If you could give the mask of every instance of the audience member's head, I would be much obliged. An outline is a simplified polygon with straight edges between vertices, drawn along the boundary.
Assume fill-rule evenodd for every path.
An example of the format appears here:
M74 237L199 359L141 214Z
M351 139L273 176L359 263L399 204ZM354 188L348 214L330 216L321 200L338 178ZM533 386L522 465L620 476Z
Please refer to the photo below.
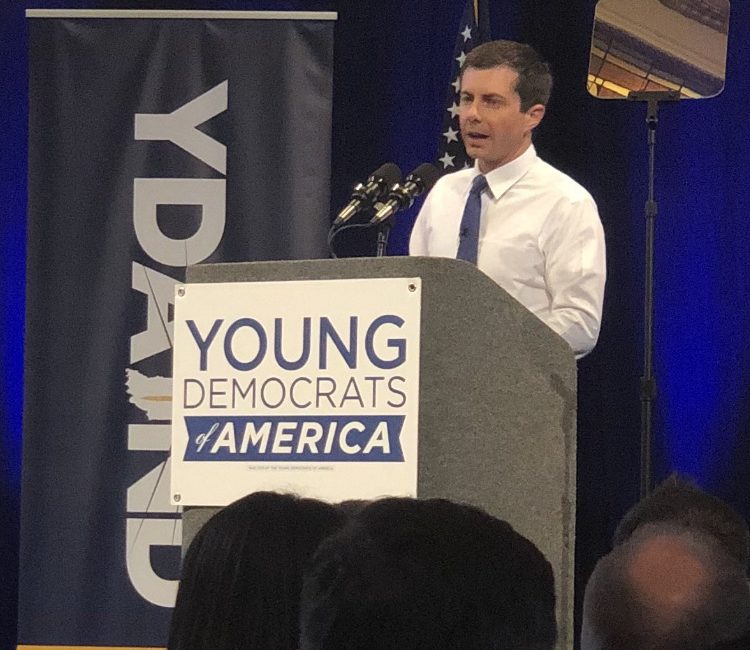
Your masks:
M703 650L715 644L739 637L750 628L750 590L741 566L714 537L701 530L678 523L641 523L628 538L598 562L586 588L583 613L582 650Z
M299 629L299 601L304 567L322 539L343 524L344 516L336 507L315 500L268 492L259 492L247 496L218 511L197 533L186 554L170 631L168 646L170 650L294 650L298 647Z
M316 555L304 585L301 609L301 650L341 650L348 649L431 650L536 649L552 648L556 639L554 581L551 567L539 550L505 523L476 508L436 499L426 500L391 498L372 503L356 514L346 527L323 542Z
M741 636L731 640L723 642L710 646L709 650L750 650L750 630Z
M371 502L370 500L356 499L350 499L339 502L337 506L347 517L351 517L355 515Z
M639 526L650 523L661 522L672 522L707 533L717 539L726 549L743 567L747 568L750 551L750 534L747 523L740 514L718 498L704 492L686 479L675 474L671 476L628 512L617 528L613 540L615 547L627 540Z

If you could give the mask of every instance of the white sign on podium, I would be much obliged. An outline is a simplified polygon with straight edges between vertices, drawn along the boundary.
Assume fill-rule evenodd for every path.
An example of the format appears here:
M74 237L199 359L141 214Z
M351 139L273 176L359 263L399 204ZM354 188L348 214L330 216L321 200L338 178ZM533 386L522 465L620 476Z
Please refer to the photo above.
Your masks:
M331 501L374 498L386 495L416 496L417 474L421 280L417 278L190 284L177 287L175 300L171 487L173 504L193 506L221 506L258 489L290 492Z

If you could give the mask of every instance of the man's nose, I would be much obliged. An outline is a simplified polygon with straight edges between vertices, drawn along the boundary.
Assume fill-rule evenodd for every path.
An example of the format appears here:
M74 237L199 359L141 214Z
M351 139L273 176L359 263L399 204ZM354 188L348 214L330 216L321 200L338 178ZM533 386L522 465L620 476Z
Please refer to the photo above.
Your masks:
M476 101L468 103L464 103L462 106L462 114L465 120L472 121L479 121L481 118L479 114Z

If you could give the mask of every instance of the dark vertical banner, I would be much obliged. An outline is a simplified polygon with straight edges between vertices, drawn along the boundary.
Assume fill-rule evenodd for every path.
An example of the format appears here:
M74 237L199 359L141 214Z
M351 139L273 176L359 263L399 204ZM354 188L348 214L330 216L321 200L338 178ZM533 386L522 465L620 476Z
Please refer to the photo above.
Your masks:
M29 12L29 181L26 353L19 624L19 646L163 646L179 570L180 513L168 503L173 289L188 265L211 262L325 257L328 226L333 35L334 14L125 12Z

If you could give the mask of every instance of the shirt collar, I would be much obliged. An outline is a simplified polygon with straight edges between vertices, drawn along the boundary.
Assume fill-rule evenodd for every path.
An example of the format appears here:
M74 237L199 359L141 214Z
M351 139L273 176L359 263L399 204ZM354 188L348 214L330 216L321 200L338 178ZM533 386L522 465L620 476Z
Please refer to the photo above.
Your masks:
M524 153L512 161L493 170L485 175L493 199L498 199L519 180L527 173L537 159L537 154L532 143ZM476 161L474 167L475 173L472 177L480 174Z

